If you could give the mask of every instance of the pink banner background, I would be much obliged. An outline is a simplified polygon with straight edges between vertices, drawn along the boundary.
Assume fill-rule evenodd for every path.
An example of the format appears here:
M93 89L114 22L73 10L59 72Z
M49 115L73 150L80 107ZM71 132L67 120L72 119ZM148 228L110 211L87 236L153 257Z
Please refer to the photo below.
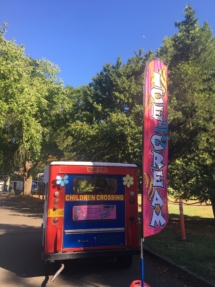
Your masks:
M72 217L74 221L78 221L95 220L105 220L116 219L116 206L114 205L79 205L77 206L73 206L73 210L72 212L73 216Z
M144 135L143 148L143 210L143 237L151 236L163 230L168 222L167 186L168 145L167 137L168 127L167 112L168 104L167 77L167 67L163 62L158 59L152 59L148 61L145 71L144 99L144 118L143 131Z

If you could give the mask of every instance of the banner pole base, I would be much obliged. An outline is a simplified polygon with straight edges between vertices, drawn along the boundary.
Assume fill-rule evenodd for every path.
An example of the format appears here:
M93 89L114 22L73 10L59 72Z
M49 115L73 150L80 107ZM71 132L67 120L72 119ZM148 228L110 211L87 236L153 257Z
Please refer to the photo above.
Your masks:
M141 280L136 280L132 282L130 286L131 287L143 287L141 286L146 287L152 287L150 285L144 282L144 283L143 285Z
M144 238L141 238L141 279L143 280L136 280L131 283L130 287L151 287L150 285L144 282L144 261L143 250L143 246Z

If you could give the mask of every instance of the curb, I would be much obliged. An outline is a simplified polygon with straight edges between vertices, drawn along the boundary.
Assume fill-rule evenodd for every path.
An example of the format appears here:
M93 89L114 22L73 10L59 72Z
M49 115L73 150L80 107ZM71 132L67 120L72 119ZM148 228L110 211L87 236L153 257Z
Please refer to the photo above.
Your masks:
M153 251L149 248L145 246L143 248L145 253L152 256L168 266L169 269L177 273L182 276L188 280L192 283L199 287L215 287L215 283L212 283L208 281L203 278L198 276L186 268L182 266L177 265L172 261L168 258L166 258L160 255Z

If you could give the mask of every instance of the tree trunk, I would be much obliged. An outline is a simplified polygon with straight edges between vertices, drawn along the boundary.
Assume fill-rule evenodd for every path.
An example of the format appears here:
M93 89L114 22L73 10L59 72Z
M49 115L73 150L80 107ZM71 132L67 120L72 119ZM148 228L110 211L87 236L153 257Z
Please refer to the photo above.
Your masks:
M31 167L30 164L29 160L28 162L27 160L24 165L25 176L24 177L24 195L29 195L31 194L32 182L32 177L33 176L29 175L29 171Z
M30 176L25 178L24 179L24 195L30 195L31 194L32 180L32 176Z
M215 220L215 197L214 197L210 199L212 204L212 208L214 217Z

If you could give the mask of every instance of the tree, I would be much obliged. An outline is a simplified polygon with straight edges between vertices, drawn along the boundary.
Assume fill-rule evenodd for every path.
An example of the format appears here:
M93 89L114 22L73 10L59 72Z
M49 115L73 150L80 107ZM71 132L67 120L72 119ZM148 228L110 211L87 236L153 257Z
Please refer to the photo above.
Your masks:
M142 104L143 94L142 89L145 64L149 57L154 54L151 51L143 56L141 49L139 53L135 53L134 57L129 59L124 65L119 57L114 65L107 63L104 65L102 71L95 76L89 86L84 86L78 89L72 91L73 93L72 97L77 99L76 104L73 111L76 111L76 117L71 116L72 121L68 122L65 130L64 139L64 150L72 154L74 159L78 160L124 162L129 162L136 163L141 169L142 163Z
M202 202L210 200L212 204L213 211L215 217L215 148L215 116L214 112L215 100L215 39L207 23L204 23L202 27L198 24L198 20L195 16L195 12L189 4L185 9L185 19L181 22L175 24L180 31L170 38L165 38L163 46L158 51L158 56L169 64L169 151L169 182L170 190L187 199L195 197Z
M0 33L0 125L1 149L0 162L1 168L11 172L15 171L24 178L24 194L30 193L32 180L31 173L31 168L33 163L40 158L42 146L49 136L49 129L53 117L60 112L61 104L64 100L63 88L61 82L57 80L58 67L46 60L34 60L24 54L24 46L15 44L15 41L7 41L4 36L5 30L5 26L1 26ZM14 158L15 164L12 164L12 158Z

